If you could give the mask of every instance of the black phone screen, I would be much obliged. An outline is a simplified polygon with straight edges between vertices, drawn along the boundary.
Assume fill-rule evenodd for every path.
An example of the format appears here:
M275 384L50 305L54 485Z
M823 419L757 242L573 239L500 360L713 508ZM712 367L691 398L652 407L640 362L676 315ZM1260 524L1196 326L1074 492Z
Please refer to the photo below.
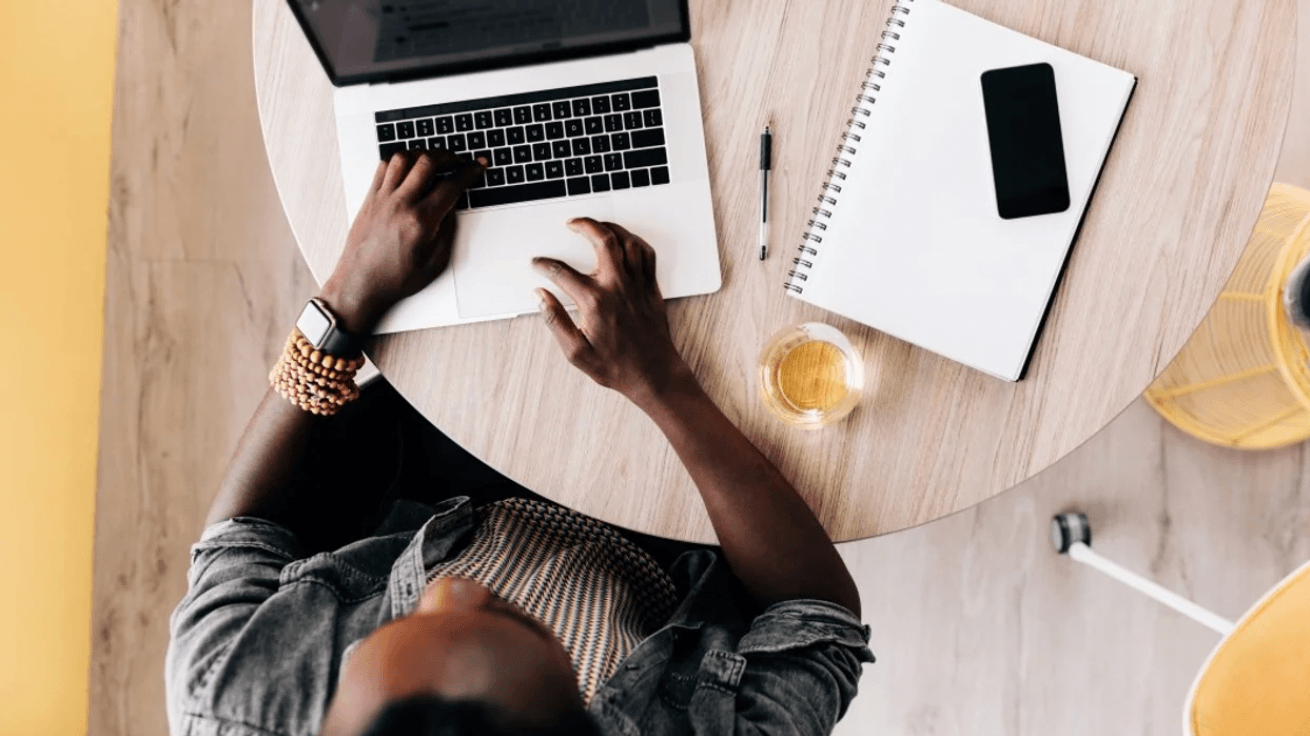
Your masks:
M1048 63L989 70L982 74L981 81L999 215L1005 220L1066 211L1070 205L1066 167L1053 69Z

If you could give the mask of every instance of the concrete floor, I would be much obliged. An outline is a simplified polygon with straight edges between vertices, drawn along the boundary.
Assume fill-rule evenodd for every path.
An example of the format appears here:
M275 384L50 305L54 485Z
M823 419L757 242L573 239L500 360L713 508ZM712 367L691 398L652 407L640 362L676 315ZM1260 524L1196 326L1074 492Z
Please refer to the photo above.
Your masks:
M867 667L859 696L838 734L1175 734L1186 689L1217 637L1207 630L1054 553L1046 524L1054 512L1081 508L1094 520L1098 550L1229 617L1236 617L1268 587L1310 556L1310 492L1304 447L1248 455L1203 445L1174 430L1139 402L1082 448L1035 479L984 505L917 529L842 547L862 590L878 663ZM167 614L184 591L187 554L237 438L265 387L265 378L312 283L283 216L264 155L253 96L249 3L122 0L115 124L96 550L94 633L89 734L150 736L166 733L162 676ZM1278 179L1307 186L1310 177L1310 80L1301 80ZM1302 42L1302 68L1310 68L1310 43Z

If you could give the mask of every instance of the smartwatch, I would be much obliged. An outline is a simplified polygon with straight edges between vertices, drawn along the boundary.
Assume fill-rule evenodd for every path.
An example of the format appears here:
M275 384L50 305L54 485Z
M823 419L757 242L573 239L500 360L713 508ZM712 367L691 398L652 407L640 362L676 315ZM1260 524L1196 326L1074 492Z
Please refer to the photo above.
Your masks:
M363 340L346 332L339 324L338 319L321 299L311 298L304 308L295 326L315 349L336 357L352 357L362 352Z

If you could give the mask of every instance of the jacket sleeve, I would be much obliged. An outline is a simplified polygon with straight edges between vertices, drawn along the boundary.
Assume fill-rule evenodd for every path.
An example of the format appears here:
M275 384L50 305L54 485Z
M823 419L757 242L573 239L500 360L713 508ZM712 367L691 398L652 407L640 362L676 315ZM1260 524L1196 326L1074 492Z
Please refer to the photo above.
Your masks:
M830 733L855 697L863 663L874 661L868 646L869 630L850 612L836 604L814 600L794 600L773 604L754 620L748 633L740 639L735 653L710 651L701 666L699 687L691 705L695 730L701 734L795 734L799 736L825 736Z
M176 736L196 729L191 704L196 694L205 687L208 677L221 662L242 630L261 605L277 592L283 567L299 557L297 540L291 532L273 523L253 518L238 518L211 525L192 549L187 592L170 618L170 640L165 665L167 704L171 732Z

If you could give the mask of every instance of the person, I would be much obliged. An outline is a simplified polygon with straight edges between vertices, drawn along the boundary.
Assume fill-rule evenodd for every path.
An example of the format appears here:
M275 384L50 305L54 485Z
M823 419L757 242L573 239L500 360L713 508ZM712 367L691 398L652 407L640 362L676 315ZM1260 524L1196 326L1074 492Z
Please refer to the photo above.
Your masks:
M793 487L710 400L675 346L656 276L656 250L618 224L579 219L568 225L595 246L598 266L587 275L558 260L536 258L535 265L579 306L576 322L549 290L539 290L543 320L572 366L634 403L661 429L696 484L717 536L718 546L681 548L601 523L537 497L476 462L417 415L384 381L364 389L358 402L347 377L360 360L311 352L296 332L243 436L191 555L187 592L171 617L165 677L172 734L379 736L423 734L829 734L855 695L863 664L872 661L856 586L825 531ZM448 266L454 241L454 203L485 167L440 150L396 155L382 164L320 298L350 335L367 336L390 306L423 288Z

